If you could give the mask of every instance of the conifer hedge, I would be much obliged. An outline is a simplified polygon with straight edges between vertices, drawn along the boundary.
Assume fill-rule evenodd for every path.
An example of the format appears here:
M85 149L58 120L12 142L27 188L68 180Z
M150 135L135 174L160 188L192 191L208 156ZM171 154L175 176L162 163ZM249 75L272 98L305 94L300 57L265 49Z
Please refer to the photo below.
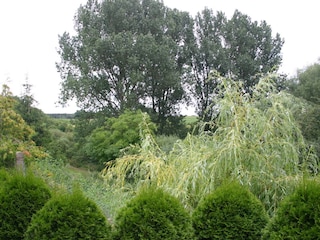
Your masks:
M80 190L76 190L71 194L65 194L63 195L59 194L46 203L46 205L33 216L31 223L26 232L25 236L25 240L30 240L39 239L43 240L60 239L97 239L106 240L111 239L111 225L107 222L105 217L94 202L85 197Z
M29 173L25 176L21 173L17 172L7 176L6 181L3 181L3 185L0 189L0 239L13 239L17 240L22 239L34 213L35 213L44 206L51 196L50 190L47 186L41 179L36 177ZM3 178L6 174L1 174Z
M306 181L297 187L295 191L281 202L279 207L275 215L267 226L264 232L263 239L301 239L305 240L312 239L319 239L320 229L320 183L315 181Z
M192 239L193 234L190 215L185 210L179 200L160 189L150 187L150 188L142 190L139 194L129 201L125 207L120 210L116 218L116 230L115 239L124 240L128 239L137 240L148 240L146 239L161 240L163 239L170 240Z
M265 226L267 224L268 218L264 208L262 204L251 192L241 185L235 182L232 182L221 186L212 193L206 196L199 204L195 210L192 217L196 236L197 239L218 239L231 240L240 239L253 240L260 239L262 234L262 230Z

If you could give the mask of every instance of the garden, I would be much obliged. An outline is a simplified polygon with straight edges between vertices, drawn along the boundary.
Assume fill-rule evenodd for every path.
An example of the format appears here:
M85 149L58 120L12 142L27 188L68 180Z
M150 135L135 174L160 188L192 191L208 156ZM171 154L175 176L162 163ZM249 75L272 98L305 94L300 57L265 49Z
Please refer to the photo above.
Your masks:
M46 114L36 107L31 85L26 80L21 96L14 96L7 85L3 85L0 97L0 239L28 240L63 239L196 239L317 239L320 231L320 185L319 168L320 146L320 117L319 86L320 64L316 63L298 71L294 78L277 72L281 63L281 49L284 42L278 33L273 35L270 27L264 20L259 23L237 10L231 18L220 12L215 13L207 8L193 17L189 13L166 7L161 1L151 0L90 1L80 6L74 18L75 35L66 32L59 36L58 53L61 59L56 65L61 77L59 104L75 101L80 110L72 114ZM195 108L194 116L186 116L181 113L181 105Z
M26 157L27 170L9 168L11 163L0 171L1 186L0 190L1 216L0 239L254 239L315 239L320 231L318 221L320 209L319 196L320 184L318 174L318 164L316 152L307 144L292 114L295 98L288 93L275 91L272 75L260 80L250 95L241 92L241 83L237 83L221 77L221 96L217 104L220 110L214 120L210 122L199 121L190 133L183 139L176 139L169 150L163 150L154 133L154 126L146 113L139 112L140 116L139 125L140 143L127 146L126 151L113 160L107 161L102 171L90 170L73 166L62 159L55 159L30 142L30 153Z

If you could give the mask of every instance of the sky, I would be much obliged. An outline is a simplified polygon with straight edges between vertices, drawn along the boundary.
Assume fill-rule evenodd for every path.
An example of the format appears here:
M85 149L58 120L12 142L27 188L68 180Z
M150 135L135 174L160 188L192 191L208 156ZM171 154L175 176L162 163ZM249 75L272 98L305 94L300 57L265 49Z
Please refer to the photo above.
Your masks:
M32 93L37 102L36 107L47 113L74 113L77 109L75 103L70 103L68 107L62 107L57 104L60 88L60 76L56 69L55 64L60 58L57 52L58 44L58 35L67 32L73 33L73 17L81 4L85 4L87 0L20 0L8 1L2 0L0 4L0 84L7 84L10 88L14 95L20 96L24 90L22 86L28 78L28 83L32 85ZM302 69L318 61L320 54L320 35L319 26L320 20L318 13L318 0L294 0L290 1L276 0L163 0L164 4L171 8L176 8L180 10L189 12L193 15L207 7L215 11L223 11L229 19L236 9L251 17L252 21L260 21L264 20L270 25L274 35L278 32L285 42L282 51L283 59L280 72L293 76L298 69ZM190 110L183 110L182 114L188 114Z

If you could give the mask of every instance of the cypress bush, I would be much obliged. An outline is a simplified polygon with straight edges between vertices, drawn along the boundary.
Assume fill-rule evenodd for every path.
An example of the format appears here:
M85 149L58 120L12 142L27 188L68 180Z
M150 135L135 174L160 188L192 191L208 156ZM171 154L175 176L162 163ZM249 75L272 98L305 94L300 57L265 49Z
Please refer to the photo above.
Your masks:
M264 231L263 239L301 239L305 240L312 239L319 239L320 227L320 183L313 181L306 181L299 185L293 193L285 198L281 203L275 215L271 220Z
M193 234L190 215L185 210L179 200L160 189L151 187L141 191L141 192L128 202L126 206L119 211L116 220L116 228L115 239L124 240L128 239L145 240L150 239L157 240L164 239L169 240L192 239Z
M33 216L31 223L28 228L25 235L25 240L42 239L40 240L63 239L111 239L111 226L107 222L105 217L94 202L85 197L79 190L75 190L72 194L57 195L47 202L45 206Z
M192 217L195 234L197 239L225 239L223 240L232 239L232 240L239 239L260 239L262 234L262 230L267 223L268 219L266 212L261 202L248 190L238 183L234 182L226 184L219 187L212 193L206 196L199 204L195 210Z
M41 209L51 196L51 194L47 186L41 179L36 177L29 173L25 176L20 173L16 172L7 177L3 185L0 189L0 239L23 239L23 236L29 224L34 213Z

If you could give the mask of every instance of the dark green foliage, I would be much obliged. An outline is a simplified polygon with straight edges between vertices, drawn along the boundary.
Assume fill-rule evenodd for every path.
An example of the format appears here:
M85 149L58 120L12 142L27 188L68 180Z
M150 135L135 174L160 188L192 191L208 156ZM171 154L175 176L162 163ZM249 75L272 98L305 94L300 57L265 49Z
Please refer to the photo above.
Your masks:
M13 173L13 175L8 178L3 187L0 188L0 239L12 239L16 240L23 239L23 236L31 220L33 214L43 207L43 206L51 196L49 189L41 179L37 178L30 173L25 176L19 173Z
M115 239L123 240L130 239L142 240L157 239L164 239L168 240L173 239L192 239L192 230L190 217L177 199L161 190L152 187L142 191L135 197L129 201L125 207L120 210L116 219L116 235Z
M305 139L310 146L313 146L314 150L320 160L320 104L315 104L301 100L302 104L299 108L294 111L294 117L298 124ZM297 103L295 106L299 106Z
M290 80L289 83L289 89L295 96L303 98L308 101L316 104L320 104L320 62L319 62L305 68L305 69L300 70L297 72L297 76Z
M177 115L179 116L169 116L161 120L160 122L156 119L154 119L155 124L156 122L157 128L157 134L162 135L175 135L182 139L186 137L187 133L190 132L190 128L189 130L186 125L184 120L185 116L181 115Z
M289 196L281 203L275 215L267 226L264 232L263 239L273 239L277 240L290 239L299 239L304 240L315 239L319 239L320 227L320 184L315 181L305 181Z
M281 62L281 50L283 42L278 33L274 38L270 26L264 21L260 22L252 21L250 17L236 10L231 19L227 19L224 13L220 12L214 13L213 10L207 8L197 14L195 18L194 43L191 49L192 55L190 64L193 71L191 75L191 84L193 88L193 93L196 100L196 111L203 120L208 121L212 118L215 109L211 107L215 104L214 98L217 94L217 89L220 80L220 76L210 76L211 73L216 71L220 75L226 77L232 76L233 79L243 81L244 85L244 89L248 90L257 83L258 79L257 74L272 72L278 69Z
M145 1L135 0L109 1L95 1L91 0L79 8L75 17L76 37L66 33L59 36L59 54L62 60L56 64L62 78L61 102L65 103L74 98L82 109L99 111L107 109L116 117L126 109L133 110L145 108L150 108L157 117L157 123L162 124L166 123L167 117L177 113L178 106L184 99L184 90L182 81L184 74L186 59L185 53L187 49L188 35L192 35L193 20L188 13L165 7L162 1L152 0Z
M103 126L106 118L110 115L108 112L96 112L77 111L74 116L73 122L74 126L73 133L73 140L74 144L72 150L72 155L70 161L72 165L77 166L82 166L90 164L96 164L98 160L93 158L84 146L86 143L88 138L92 133L96 129Z
M261 237L262 231L268 220L266 213L261 202L248 190L240 184L234 182L232 183L224 184L215 190L214 192L203 199L195 210L193 216L193 225L197 239L233 239L231 240L240 239L258 239Z
M16 112L21 115L21 116L28 125L34 129L35 133L32 137L32 139L36 144L37 146L41 146L45 147L52 141L51 136L48 130L49 124L49 119L47 115L43 113L40 109L33 106L37 103L33 96L31 92L32 85L30 85L27 80L23 85L24 91L23 95L17 99L17 103L15 107Z
M69 195L58 195L54 197L39 211L34 215L25 235L25 239L27 240L42 239L40 240L63 239L111 239L111 227L107 222L104 216L94 202L85 197L78 189Z
M303 135L309 144L314 146L317 153L318 157L320 157L320 142L319 144L320 136L320 64L319 62L309 66L304 69L297 72L297 76L289 80L287 84L288 86L289 92L297 97L305 99L301 101L303 106L298 109L294 110L294 116L300 126Z

